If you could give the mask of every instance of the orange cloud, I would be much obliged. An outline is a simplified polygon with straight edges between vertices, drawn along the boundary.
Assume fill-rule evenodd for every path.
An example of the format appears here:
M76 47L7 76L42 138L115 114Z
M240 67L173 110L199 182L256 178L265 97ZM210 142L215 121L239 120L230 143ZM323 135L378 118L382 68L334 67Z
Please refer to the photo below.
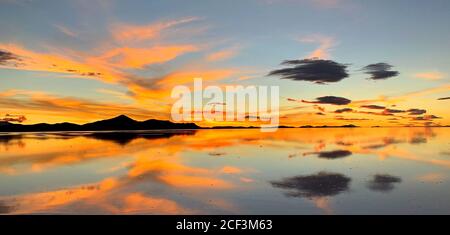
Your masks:
M0 49L10 52L19 57L20 61L16 66L0 66L12 69L35 71L41 71L59 73L77 75L82 77L98 79L107 82L117 82L123 78L123 74L116 70L104 66L104 64L96 63L86 63L87 58L77 60L60 55L49 53L45 53L35 52L13 44L0 44Z
M113 26L112 30L112 34L115 39L120 42L139 41L158 38L162 32L164 30L183 24L189 23L200 19L196 17L190 17L188 18L174 20L158 22L146 25L138 25L124 24L120 24Z
M209 61L220 61L229 59L233 57L238 53L239 49L238 47L233 47L229 48L222 50L210 54L205 58Z
M169 46L158 46L150 48L130 48L126 47L122 48L116 48L109 51L97 58L110 64L115 67L122 68L127 68L142 69L146 65L166 62L171 60L181 55L186 53L191 52L198 50L197 46L191 45L173 45Z
M307 58L311 59L312 58L329 59L331 57L330 55L330 51L336 44L336 42L334 38L321 35L312 35L310 36L304 37L299 40L300 42L307 43L315 43L319 44L319 47L308 55Z
M426 72L422 73L418 73L413 76L420 79L421 79L434 81L443 79L446 76L442 73L438 72Z
M66 121L78 123L83 123L98 119L111 117L126 113L139 119L157 118L166 119L158 110L160 107L156 107L150 110L130 104L125 104L105 103L70 97L61 97L42 92L29 91L25 90L8 90L0 93L0 112L5 113L25 113L30 123L46 122L51 123L62 118Z

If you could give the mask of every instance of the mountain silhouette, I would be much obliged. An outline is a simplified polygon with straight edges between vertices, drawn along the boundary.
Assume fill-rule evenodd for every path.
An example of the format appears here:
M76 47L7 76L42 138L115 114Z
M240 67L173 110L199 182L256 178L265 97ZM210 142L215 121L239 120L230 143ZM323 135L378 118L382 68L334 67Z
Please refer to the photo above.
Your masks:
M15 124L7 122L0 122L0 132L26 132L49 131L102 131L125 130L147 130L170 129L199 129L200 127L193 123L174 123L169 121L157 120L153 119L144 121L137 121L125 115L121 115L110 119L102 120L82 125L75 124L66 122L62 123L52 124L42 123L30 125Z

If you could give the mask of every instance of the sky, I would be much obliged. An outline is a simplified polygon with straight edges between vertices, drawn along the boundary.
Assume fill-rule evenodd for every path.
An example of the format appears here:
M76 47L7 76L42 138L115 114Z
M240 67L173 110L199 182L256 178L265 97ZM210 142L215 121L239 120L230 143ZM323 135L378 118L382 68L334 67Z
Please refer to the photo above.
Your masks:
M449 104L450 98L450 29L450 2L446 0L417 1L408 0L384 1L328 0L295 0L185 1L163 0L154 1L60 0L0 0L0 119L24 124L69 122L84 123L125 114L138 120L155 119L170 120L170 110L175 101L170 96L172 88L178 85L192 85L193 78L201 77L206 85L280 86L280 125L341 125L352 124L360 126L450 125ZM214 122L200 121L201 126L226 125L252 125L248 122Z

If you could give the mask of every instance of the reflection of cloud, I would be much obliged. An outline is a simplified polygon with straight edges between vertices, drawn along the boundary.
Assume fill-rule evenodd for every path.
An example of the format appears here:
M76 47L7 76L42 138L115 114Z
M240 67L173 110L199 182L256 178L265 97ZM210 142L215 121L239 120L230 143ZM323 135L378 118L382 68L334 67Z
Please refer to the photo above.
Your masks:
M386 192L390 192L394 189L394 185L395 183L399 183L402 181L400 177L393 176L386 174L378 174L373 176L373 179L368 182L368 188L374 191Z
M447 177L443 174L439 173L430 173L428 174L422 175L418 177L418 180L422 182L433 183L443 182L442 181Z
M346 150L338 150L334 151L328 151L320 152L318 155L319 158L332 159L342 158L347 157L353 154L351 153L353 152Z
M231 166L224 166L220 171L221 173L228 174L238 174L242 173L242 170L239 168Z
M322 172L312 175L308 175L304 176L302 175L289 178L285 178L280 181L272 181L271 183L274 187L283 189L288 190L284 195L291 197L305 197L309 198L316 197L320 197L335 196L343 192L348 191L351 179L341 174L335 173Z
M427 143L427 138L419 136L415 137L414 137L408 142L411 144L422 144Z
M296 81L308 81L313 82L319 84L323 84L333 82L337 82L349 76L347 72L347 65L338 63L334 61L330 60L314 59L305 59L301 60L288 60L283 62L282 65L293 66L293 67L276 70L270 72L268 76L279 76L283 79L288 79Z
M386 79L400 75L398 71L393 71L390 69L394 67L393 66L389 64L385 63L377 63L375 64L371 64L366 66L362 69L366 74L371 75L369 79L374 80L379 80Z
M312 155L316 155L319 157L317 158L332 159L337 159L347 157L352 155L352 152L347 150L335 150L333 151L328 151L316 152L304 153L303 156Z
M210 156L216 156L219 157L224 156L227 154L224 152L212 152L207 154Z
M354 110L350 108L344 108L342 109L338 109L333 112L336 113L340 113L351 112Z

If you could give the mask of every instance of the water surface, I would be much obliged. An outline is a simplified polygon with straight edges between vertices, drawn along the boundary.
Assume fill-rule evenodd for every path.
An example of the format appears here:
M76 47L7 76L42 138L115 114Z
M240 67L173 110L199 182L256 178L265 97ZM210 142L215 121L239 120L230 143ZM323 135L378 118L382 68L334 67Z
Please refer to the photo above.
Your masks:
M450 128L328 128L324 129L281 129L274 133L261 133L258 129L222 130L123 132L118 133L106 132L23 133L0 134L0 213L5 214L218 214L450 214Z

